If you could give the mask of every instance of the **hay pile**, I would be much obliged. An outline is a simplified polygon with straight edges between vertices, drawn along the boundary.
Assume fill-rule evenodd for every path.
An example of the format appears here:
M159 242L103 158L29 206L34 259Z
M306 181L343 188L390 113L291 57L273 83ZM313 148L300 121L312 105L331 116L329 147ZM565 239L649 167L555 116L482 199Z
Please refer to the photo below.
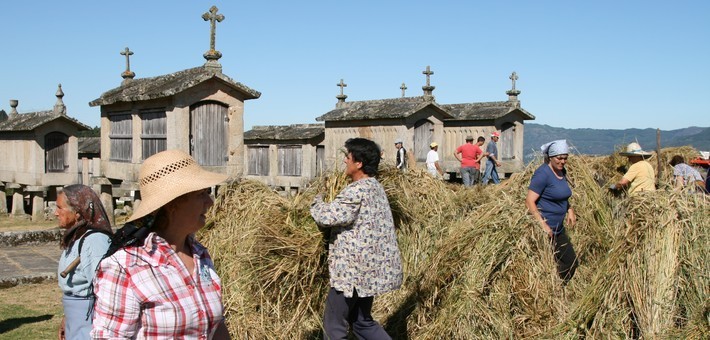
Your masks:
M374 315L394 338L430 339L627 337L636 338L672 337L710 338L710 272L708 268L710 205L706 196L666 190L631 198L613 198L605 189L620 177L613 166L622 159L616 155L602 158L572 156L567 167L574 194L571 200L579 219L576 227L567 229L581 263L571 283L563 288L545 235L528 215L523 203L530 178L539 161L498 186L465 188L432 179L422 171L412 170L405 175L389 168L379 178L388 194L398 230L398 239L404 262L404 283L400 290L375 298ZM258 182L242 181L222 189L207 227L198 235L212 254L224 286L224 300L230 332L240 338L320 338L323 303L328 285L325 245L328 230L319 230L307 211L314 195L322 192L331 200L347 182L342 175L333 174L317 179L307 191L292 198L284 198ZM675 149L662 151L661 158L693 150Z

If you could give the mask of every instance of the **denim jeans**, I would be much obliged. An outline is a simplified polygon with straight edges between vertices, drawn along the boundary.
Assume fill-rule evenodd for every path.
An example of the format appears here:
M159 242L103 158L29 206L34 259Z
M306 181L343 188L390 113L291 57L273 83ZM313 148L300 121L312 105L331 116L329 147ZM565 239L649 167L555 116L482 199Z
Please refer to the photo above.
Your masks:
M482 182L482 185L487 185L489 180L492 179L494 184L499 184L500 182L499 176L496 168L496 164L495 163L491 161L487 161L485 171Z

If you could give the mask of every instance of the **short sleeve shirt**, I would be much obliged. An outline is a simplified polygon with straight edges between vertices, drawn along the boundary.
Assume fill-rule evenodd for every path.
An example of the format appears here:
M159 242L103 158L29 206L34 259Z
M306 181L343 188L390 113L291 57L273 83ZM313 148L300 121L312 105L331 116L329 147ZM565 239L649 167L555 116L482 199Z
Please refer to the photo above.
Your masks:
M482 151L476 144L465 143L456 149L456 153L461 153L462 160L461 163L461 167L472 167L480 169L480 162L476 162L476 159L481 155Z
M685 163L679 163L674 166L674 171L673 176L679 176L683 177L685 184L695 181L703 181L701 174L697 170Z
M430 150L427 155L426 162L427 168L430 172L432 171L436 172L437 171L435 165L435 163L439 161L439 157L437 152L433 150Z
M572 193L567 181L565 173L561 179L556 176L548 164L542 164L534 173L530 182L529 189L541 196L536 203L539 211L550 227L555 235L560 234L563 230L563 224L569 205L568 200Z
M643 160L632 164L627 172L623 177L628 180L631 184L628 191L630 195L632 195L642 191L655 191L655 173L651 165L647 161Z

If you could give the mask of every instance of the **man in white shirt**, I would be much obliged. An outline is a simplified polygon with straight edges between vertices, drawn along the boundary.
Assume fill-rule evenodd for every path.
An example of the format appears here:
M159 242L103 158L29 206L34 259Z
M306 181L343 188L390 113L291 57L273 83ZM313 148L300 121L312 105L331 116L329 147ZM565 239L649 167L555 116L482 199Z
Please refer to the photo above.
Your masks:
M435 141L430 144L430 151L428 152L426 160L427 170L430 174L436 178L438 177L437 174L443 176L444 173L439 164L438 145Z

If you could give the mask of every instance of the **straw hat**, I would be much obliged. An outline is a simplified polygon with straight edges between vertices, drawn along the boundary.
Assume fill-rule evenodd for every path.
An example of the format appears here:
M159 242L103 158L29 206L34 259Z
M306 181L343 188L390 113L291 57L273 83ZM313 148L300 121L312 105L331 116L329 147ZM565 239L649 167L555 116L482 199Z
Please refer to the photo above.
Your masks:
M439 145L435 142L433 142L430 144L430 148L434 148L438 146Z
M465 138L466 141L472 141L474 140L473 136L469 135L468 134Z
M138 207L126 222L131 222L147 215L157 210L174 199L184 194L214 186L227 180L227 175L210 172L202 169L190 155L180 150L167 150L156 154L146 159L140 169L139 182L142 200Z
M625 152L620 152L621 157L622 156L643 156L645 157L650 156L653 154L651 152L647 152L642 150L641 146L637 143L635 142L631 142L627 147Z

